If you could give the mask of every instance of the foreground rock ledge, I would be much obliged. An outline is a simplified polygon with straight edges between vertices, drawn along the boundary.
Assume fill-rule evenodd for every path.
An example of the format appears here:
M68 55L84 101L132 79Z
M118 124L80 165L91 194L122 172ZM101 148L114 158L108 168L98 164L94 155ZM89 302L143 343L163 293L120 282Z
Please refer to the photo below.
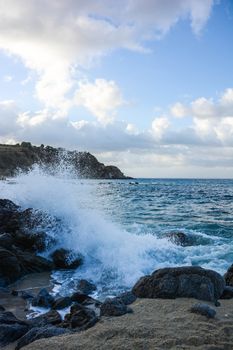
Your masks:
M225 281L223 277L215 271L204 269L198 266L186 266L188 267L166 268L157 270L150 275L142 277L135 285L131 291L138 297L145 298L170 298L185 297L214 302L218 300L223 293L225 286Z
M130 350L143 350L141 349L156 350L166 349L179 350L183 349L188 350L202 350L233 349L233 305L231 300L222 300L221 307L215 308L217 314L215 319L209 319L204 316L190 313L190 308L196 303L196 299L185 299L181 298L172 300L150 299L138 299L131 305L133 313L124 315L120 317L111 318L107 317L93 327L84 332L39 340L34 342L23 349L28 350L56 350L60 349L69 350Z

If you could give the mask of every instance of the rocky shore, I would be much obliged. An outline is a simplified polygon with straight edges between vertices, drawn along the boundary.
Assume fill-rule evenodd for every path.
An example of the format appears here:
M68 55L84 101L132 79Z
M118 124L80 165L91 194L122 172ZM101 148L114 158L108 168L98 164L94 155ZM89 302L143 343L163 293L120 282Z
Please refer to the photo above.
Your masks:
M49 275L50 271L76 269L83 264L85 257L79 253L64 249L58 245L56 239L49 236L43 228L43 221L45 217L43 213L30 209L24 210L9 200L1 199L0 204L0 347L8 349L20 349L28 345L27 349L157 349L233 349L233 264L223 277L213 270L209 270L196 266L190 266L160 269L155 271L150 275L142 277L131 290L113 298L107 298L103 303L91 296L96 287L91 281L80 280L74 292L67 296L51 293L50 287L36 289L17 287L16 283L26 276L40 273ZM31 307L42 307L48 311L43 314L33 318L27 318ZM44 251L49 251L48 258L41 256ZM181 234L172 234L173 238L179 239ZM55 217L53 223L57 223Z
M115 166L106 166L98 161L93 155L88 152L68 151L61 148L54 148L50 146L46 146L42 145L38 147L32 145L28 142L22 142L21 144L11 145L0 144L0 178L15 176L19 170L26 171L30 170L34 164L38 164L51 172L57 169L57 165L61 163L66 166L71 167L75 175L82 178L99 179L123 179L128 178Z

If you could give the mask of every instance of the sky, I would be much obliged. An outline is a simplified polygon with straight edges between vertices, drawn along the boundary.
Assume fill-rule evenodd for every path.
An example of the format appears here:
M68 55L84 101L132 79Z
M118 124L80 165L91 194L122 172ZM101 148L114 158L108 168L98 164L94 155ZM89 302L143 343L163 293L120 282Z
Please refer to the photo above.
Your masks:
M101 162L118 166L127 175L135 177L196 178L233 178L233 0L25 0L0 0L0 143L12 144L25 141L38 145L42 144L92 152Z

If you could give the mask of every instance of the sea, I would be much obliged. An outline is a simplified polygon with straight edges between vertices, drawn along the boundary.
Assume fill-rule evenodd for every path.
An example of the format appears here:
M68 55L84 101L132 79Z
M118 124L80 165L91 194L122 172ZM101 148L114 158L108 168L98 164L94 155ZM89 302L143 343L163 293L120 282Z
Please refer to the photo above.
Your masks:
M92 180L79 179L72 174L72 170L67 168L50 173L37 167L26 174L20 174L14 178L0 182L0 188L1 198L7 198L13 201L24 209L31 208L44 214L44 220L42 229L57 240L57 247L63 247L81 253L84 257L84 264L75 270L57 271L52 274L54 286L54 292L63 295L69 295L76 287L79 279L86 279L96 283L97 289L94 296L103 299L107 296L113 296L130 289L141 276L148 274L159 268L189 265L199 265L205 268L214 269L223 275L233 262L233 180L209 179L160 179ZM169 239L169 235L175 232L183 232L189 239L190 243L186 246L177 245ZM44 252L43 256L48 257L51 251Z

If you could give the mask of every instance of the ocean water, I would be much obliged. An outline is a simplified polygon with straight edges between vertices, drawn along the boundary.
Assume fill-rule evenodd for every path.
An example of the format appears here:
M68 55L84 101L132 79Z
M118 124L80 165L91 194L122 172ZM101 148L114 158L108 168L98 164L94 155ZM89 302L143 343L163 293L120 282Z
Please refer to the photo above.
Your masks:
M99 287L95 295L102 299L107 295L115 295L120 292L131 288L140 276L150 273L158 268L170 266L197 265L213 269L223 274L233 261L233 180L166 179L103 180L89 180L75 179L72 175L72 169L60 169L56 171L56 175L50 175L37 168L27 174L22 174L9 181L0 181L0 188L1 198L9 198L24 208L30 207L45 213L43 228L52 236L58 240L58 247L64 247L82 253L85 258L83 266L76 270L54 272L53 277L55 284L54 291L63 295L70 294L76 287L78 279L85 278L91 280ZM192 244L185 247L177 245L168 240L167 233L181 231L191 238ZM42 255L49 256L50 250Z

